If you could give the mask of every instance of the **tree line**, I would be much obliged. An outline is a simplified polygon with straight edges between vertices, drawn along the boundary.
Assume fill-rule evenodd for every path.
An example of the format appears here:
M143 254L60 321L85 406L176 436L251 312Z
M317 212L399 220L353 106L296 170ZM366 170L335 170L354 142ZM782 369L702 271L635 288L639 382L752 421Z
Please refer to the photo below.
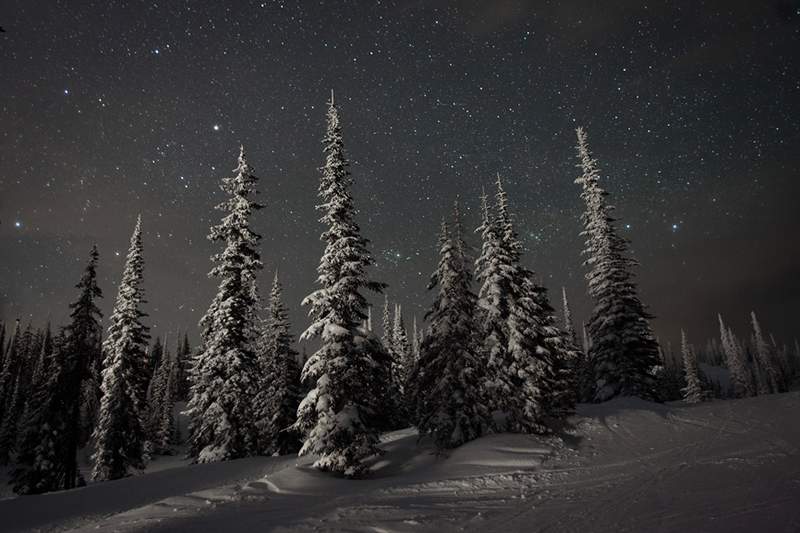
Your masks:
M18 321L6 344L4 326L0 335L0 461L15 464L11 479L16 492L28 495L82 485L76 451L88 445L92 450L92 480L118 479L143 468L151 455L168 453L181 436L174 420L174 402L187 400L189 455L200 464L263 454L314 454L316 468L347 477L364 476L366 458L379 453L379 433L413 425L442 452L491 432L546 433L559 429L579 401L604 401L623 395L659 401L680 398L697 402L709 396L694 350L683 336L681 363L664 353L650 327L651 316L639 298L628 241L621 236L584 129L577 128L578 184L585 208L582 217L587 288L595 306L578 339L565 291L561 292L563 317L559 319L541 280L524 256L510 199L499 174L480 198L480 220L473 232L466 228L458 198L438 230L438 261L428 285L432 300L422 324L414 318L410 337L401 308L384 296L382 336L374 333L368 295L385 292L386 285L370 276L374 260L358 222L339 111L332 94L327 109L327 128L322 142L325 159L318 188L322 248L315 288L301 303L309 309L310 324L299 339L318 343L316 352L299 359L277 271L264 304L259 293L260 237L250 224L262 204L256 200L258 180L242 146L233 175L222 178L221 220L210 228L209 239L220 244L210 274L219 287L200 323L201 339L193 350L185 334L173 354L159 337L151 346L144 308L142 220L137 218L108 328L103 337L97 280L98 251L93 247L70 310L70 322L56 333L21 331ZM721 349L737 397L786 390L798 367L766 340L754 316L752 350L746 348L721 321ZM470 232L481 242L476 254L468 243Z

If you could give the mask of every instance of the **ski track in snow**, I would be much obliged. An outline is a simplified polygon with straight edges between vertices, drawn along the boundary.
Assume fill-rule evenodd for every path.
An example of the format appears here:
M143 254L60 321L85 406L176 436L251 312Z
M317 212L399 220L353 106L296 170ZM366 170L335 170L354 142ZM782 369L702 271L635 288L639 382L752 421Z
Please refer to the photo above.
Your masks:
M719 401L689 406L681 404L657 405L634 399L619 399L602 405L581 405L570 429L560 437L495 434L455 449L446 457L439 457L409 429L384 436L385 455L372 460L373 476L363 480L342 480L311 469L309 458L255 458L221 464L181 467L62 493L0 501L0 530L142 531L165 532L188 531L307 531L420 532L425 531L536 532L674 532L683 531L732 532L800 532L800 427L797 423L800 392L741 400Z

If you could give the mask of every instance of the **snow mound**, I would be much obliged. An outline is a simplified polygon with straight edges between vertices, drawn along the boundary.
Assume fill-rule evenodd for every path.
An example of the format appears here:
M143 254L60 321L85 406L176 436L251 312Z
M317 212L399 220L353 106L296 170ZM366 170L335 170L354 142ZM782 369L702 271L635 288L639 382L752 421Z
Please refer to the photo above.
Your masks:
M739 532L754 531L798 531L800 511L800 425L796 424L800 392L731 401L719 401L688 406L678 403L663 406L625 397L601 405L581 405L569 428L556 436L490 435L440 456L411 429L385 434L380 447L386 452L369 460L370 477L349 481L311 469L314 457L253 458L225 463L180 467L67 492L0 501L0 531L52 530L131 531L391 531L395 532L468 530L513 532L544 531L675 531Z

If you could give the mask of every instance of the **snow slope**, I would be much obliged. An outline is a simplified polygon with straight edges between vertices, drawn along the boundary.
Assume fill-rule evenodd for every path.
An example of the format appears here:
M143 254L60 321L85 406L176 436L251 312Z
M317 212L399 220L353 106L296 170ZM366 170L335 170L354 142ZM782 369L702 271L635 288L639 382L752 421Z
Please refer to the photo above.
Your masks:
M602 405L582 405L570 429L558 437L544 438L521 435L493 435L465 445L445 457L438 457L409 430L387 434L383 447L388 452L373 461L371 478L358 481L337 479L310 469L306 458L256 458L217 464L175 468L114 482L99 484L68 492L0 501L0 530L69 529L92 531L431 531L470 530L508 533L518 531L674 531L745 532L800 531L800 393L794 393L686 406L682 404L658 405L632 399L619 399Z

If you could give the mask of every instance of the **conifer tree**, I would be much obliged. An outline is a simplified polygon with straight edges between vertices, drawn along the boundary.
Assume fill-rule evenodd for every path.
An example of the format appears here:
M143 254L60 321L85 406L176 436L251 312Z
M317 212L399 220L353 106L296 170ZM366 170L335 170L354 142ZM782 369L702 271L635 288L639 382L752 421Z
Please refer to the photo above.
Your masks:
M419 356L420 342L416 314L412 318L412 330L411 349L414 365L419 360Z
M638 296L632 270L638 263L629 257L628 242L616 233L613 209L606 201L607 192L599 185L600 174L596 160L591 156L584 128L577 128L579 166L583 174L575 180L583 187L581 197L587 206L582 218L584 228L586 264L589 270L586 276L595 307L588 324L588 330L592 340L589 357L593 365L596 384L594 399L602 402L618 395L631 395L656 399L655 381L651 371L659 364L658 347L649 323L650 316Z
M0 375L0 465L7 464L14 445L13 441L16 436L16 432L12 432L12 428L16 428L16 421L18 406L18 390L17 385L20 369L23 363L24 351L23 334L20 329L20 323L17 319Z
M209 275L220 279L218 291L201 323L202 333L202 349L195 359L192 371L191 396L188 407L191 420L191 452L197 462L211 462L238 458L257 453L257 435L250 402L257 366L253 346L255 303L251 289L256 273L262 266L256 247L261 237L250 228L250 217L262 206L254 201L257 179L247 161L242 146L234 174L223 179L222 190L230 196L216 208L226 213L219 224L211 228L209 240L224 242L224 252L211 257L216 264Z
M563 330L567 335L569 340L576 348L580 346L572 319L572 315L566 292L566 288L562 286L562 299L563 321Z
M452 234L446 222L442 221L439 243L439 262L427 288L437 291L433 304L426 316L430 325L430 332L421 343L419 361L411 377L416 386L416 420L420 435L431 435L438 450L453 448L481 436L487 431L490 413L483 401L482 391L486 367L479 351L479 341L475 318L476 296L471 290L472 278L462 234L460 216L456 207Z
M294 340L291 334L288 313L282 299L282 288L276 272L271 290L268 316L258 344L257 355L260 368L261 384L254 400L256 423L259 433L259 448L262 453L283 455L297 452L300 448L299 434L293 427L296 420L297 410L303 393L300 383L300 368L297 361L298 353L293 349Z
M535 279L535 275L520 264L522 247L512 222L507 194L498 175L495 212L492 216L485 193L482 199L482 223L479 229L482 239L482 251L476 263L476 276L481 285L478 301L479 322L483 327L483 350L487 363L487 371L484 388L490 406L499 421L498 429L522 432L545 431L545 417L561 417L572 409L576 393L575 370L575 349L570 347L565 336L556 324L546 291Z
M299 454L315 454L319 457L314 464L317 468L353 477L363 473L363 459L377 451L379 417L390 386L390 356L379 340L360 327L367 305L361 290L382 291L383 284L371 281L365 272L374 262L367 248L368 243L355 220L355 207L350 191L352 180L344 150L339 113L332 94L327 113L327 131L323 141L326 158L319 187L321 222L327 227L320 239L325 243L325 250L317 270L319 288L302 302L310 307L311 324L301 339L320 338L320 349L305 362L302 377L312 388L298 407L297 427L304 433L304 443Z
M58 334L50 345L45 334L32 382L31 397L21 426L20 452L12 479L15 493L27 494L74 488L80 480L77 461L77 450L80 445L82 391L89 380L90 368L100 350L102 332L100 324L101 312L94 301L103 295L96 283L97 251L93 246L88 264L80 281L76 286L80 291L79 299L70 305L70 324Z
M159 365L155 370L148 391L148 406L146 428L151 453L166 454L170 453L171 446L174 442L175 426L173 411L177 389L176 385L177 365L168 348L165 341L159 360Z
M392 337L393 343L393 351L400 369L398 377L398 389L404 394L414 360L411 347L405 325L402 312L402 307L398 304L395 308Z
M393 325L389 307L388 294L384 294L384 301L382 319L383 333L382 340L387 351L391 353L394 345L393 334Z
M70 360L65 350L66 342L65 335L61 332L55 337L49 354L44 347L46 371L38 373L32 385L31 398L22 423L17 465L12 473L11 482L14 492L21 494L35 494L74 487L75 482L70 451L65 449L68 442L70 433L74 433L69 426L69 408L64 402L69 391L68 382L63 363Z
M177 388L176 399L183 401L187 400L189 396L190 384L189 376L191 371L191 361L192 351L188 336L188 333L184 333L183 339L179 344L176 350L176 364L177 368L176 387Z
M149 359L148 363L150 375L155 375L155 374L161 363L161 360L163 356L165 347L162 343L160 336L156 337L154 342L150 349L149 355Z
M774 350L765 338L758 321L755 312L751 312L751 322L753 330L753 341L754 355L757 362L757 367L761 369L768 393L786 392L783 381L776 359Z
M691 345L689 345L685 332L681 329L681 345L683 362L686 386L682 390L684 400L688 403L697 403L703 401L704 395L702 390L697 361L695 353Z
M732 332L724 323L722 317L718 313L718 318L720 329L720 338L723 352L725 356L725 360L730 374L734 395L741 398L755 395L755 391L747 368L747 364L742 351L736 342Z
M95 443L94 464L92 474L93 479L101 481L117 479L129 475L131 469L140 469L144 467L143 455L146 438L144 423L146 411L146 389L149 379L149 362L147 358L148 328L140 322L146 315L139 307L144 303L142 239L141 217L139 215L133 232L115 304L110 318L107 337L103 344L104 356L101 389L102 393L98 422L93 435Z

